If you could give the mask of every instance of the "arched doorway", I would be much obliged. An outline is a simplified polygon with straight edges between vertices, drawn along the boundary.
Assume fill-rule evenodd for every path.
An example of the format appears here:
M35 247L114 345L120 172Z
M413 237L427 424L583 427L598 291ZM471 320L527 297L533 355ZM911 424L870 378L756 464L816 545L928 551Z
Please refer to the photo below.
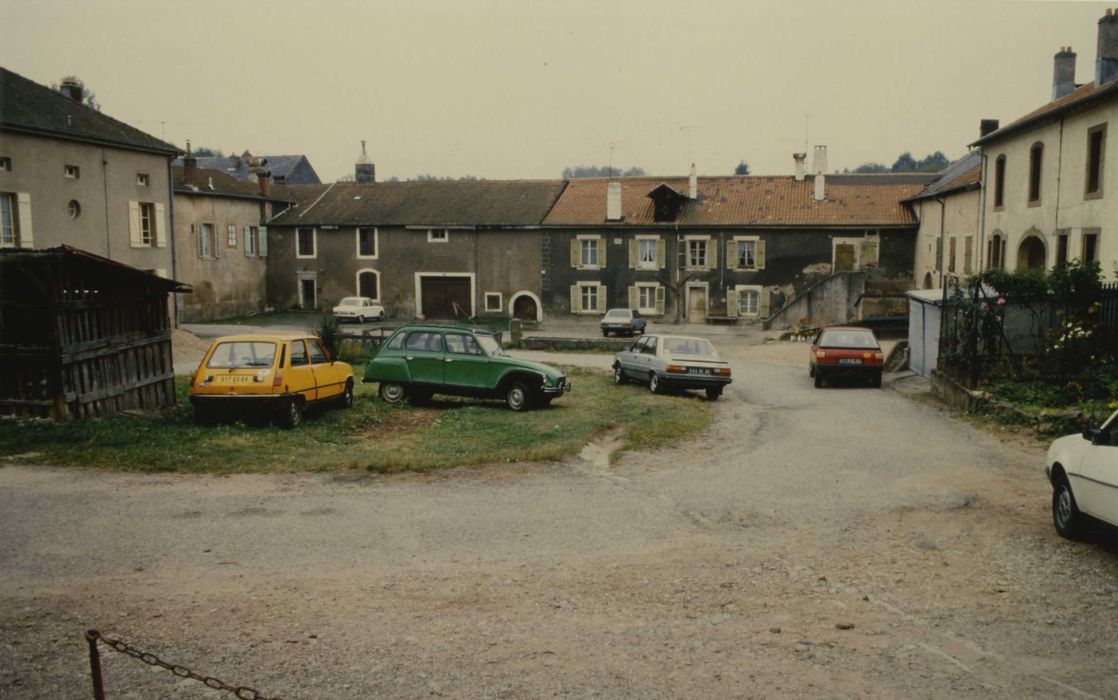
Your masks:
M357 295L369 298L375 301L379 301L380 297L380 286L379 273L372 269L367 268L358 271L356 278L356 289Z
M932 273L928 272L925 276L922 288L925 289L932 289L934 284Z
M1044 243L1037 235L1028 235L1021 241L1017 255L1017 269L1022 270L1042 270L1046 268L1046 251Z
M510 312L513 317L521 320L530 321L542 321L542 309L538 297L530 292L517 292L510 300Z

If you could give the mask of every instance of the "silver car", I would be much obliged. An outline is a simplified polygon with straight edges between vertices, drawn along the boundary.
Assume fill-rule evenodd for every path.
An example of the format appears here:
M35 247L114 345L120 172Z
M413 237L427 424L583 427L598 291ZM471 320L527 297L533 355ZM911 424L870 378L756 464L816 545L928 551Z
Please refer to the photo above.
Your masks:
M717 352L708 340L696 337L672 335L645 335L623 351L616 354L613 367L615 385L631 382L645 383L653 393L663 393L672 389L705 389L707 398L712 401L720 397L725 386L731 383L731 368L728 362L721 360Z

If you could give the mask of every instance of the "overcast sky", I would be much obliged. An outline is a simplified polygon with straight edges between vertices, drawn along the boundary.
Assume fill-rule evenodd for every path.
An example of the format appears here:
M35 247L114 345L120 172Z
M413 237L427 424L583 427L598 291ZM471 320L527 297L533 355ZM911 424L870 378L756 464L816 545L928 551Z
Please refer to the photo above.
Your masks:
M818 143L828 145L830 170L876 161L889 164L905 149L918 158L937 149L956 159L975 138L982 117L1012 120L1050 99L1053 53L1068 44L1078 52L1077 83L1093 80L1097 24L1108 3L1052 2L849 0L746 2L616 1L310 1L0 0L0 65L46 85L75 73L95 92L104 112L174 143L266 154L306 153L324 182L349 174L365 138L379 179L427 174L495 178L558 178L566 165L607 164L614 143L614 166L641 166L651 174L684 174L693 160L701 174L729 174L742 158L759 174L790 174L793 152Z

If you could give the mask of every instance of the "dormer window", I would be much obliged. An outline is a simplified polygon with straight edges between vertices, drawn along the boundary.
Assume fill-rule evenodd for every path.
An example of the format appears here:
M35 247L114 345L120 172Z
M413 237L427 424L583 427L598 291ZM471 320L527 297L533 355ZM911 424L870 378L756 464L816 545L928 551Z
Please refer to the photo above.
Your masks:
M679 212L686 198L683 194L663 182L646 195L654 201L654 222L672 222L677 220Z

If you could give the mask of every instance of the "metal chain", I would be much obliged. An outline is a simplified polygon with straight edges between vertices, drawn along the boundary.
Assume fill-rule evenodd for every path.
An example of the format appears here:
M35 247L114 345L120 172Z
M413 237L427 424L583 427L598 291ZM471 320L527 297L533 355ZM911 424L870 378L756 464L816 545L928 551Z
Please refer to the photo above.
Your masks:
M99 641L116 651L137 659L146 664L163 668L180 678L189 678L200 682L210 688L229 692L241 700L283 700L278 697L269 697L262 694L257 690L248 686L233 686L213 677L200 674L182 665L169 663L161 659L153 653L141 651L122 641L101 635L97 630L90 630L87 634L88 639Z

